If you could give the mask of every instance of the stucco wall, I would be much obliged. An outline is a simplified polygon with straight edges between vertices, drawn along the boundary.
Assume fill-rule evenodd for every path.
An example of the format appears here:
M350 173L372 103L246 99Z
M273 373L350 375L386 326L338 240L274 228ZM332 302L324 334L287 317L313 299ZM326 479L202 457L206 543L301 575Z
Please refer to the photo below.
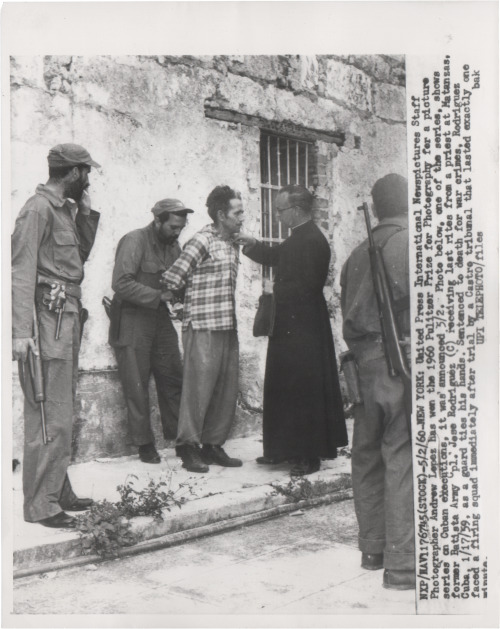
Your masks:
M266 120L284 122L315 130L345 134L342 147L322 140L315 142L318 173L316 192L321 200L315 216L330 241L333 253L327 295L338 352L342 349L339 298L339 271L350 250L364 237L364 224L355 207L368 198L374 180L390 172L406 173L405 78L403 58L382 56L124 57L13 57L11 67L12 226L19 210L38 184L47 180L46 155L51 145L70 141L83 144L103 168L90 174L93 205L103 214L94 248L85 269L84 302L90 313L81 350L81 381L75 433L75 459L127 452L125 413L112 352L107 343L107 322L101 303L103 295L112 295L110 284L116 244L122 235L151 221L150 209L159 198L176 197L195 210L181 239L182 243L208 221L204 204L208 191L222 182L241 190L246 212L246 232L260 233L260 207L259 126L214 120L205 116L206 105ZM251 411L261 408L266 341L252 338L251 329L257 299L261 291L261 268L242 256L237 297L241 351L240 400L236 433L258 428L260 418ZM18 457L22 434L20 392L14 380L15 451Z

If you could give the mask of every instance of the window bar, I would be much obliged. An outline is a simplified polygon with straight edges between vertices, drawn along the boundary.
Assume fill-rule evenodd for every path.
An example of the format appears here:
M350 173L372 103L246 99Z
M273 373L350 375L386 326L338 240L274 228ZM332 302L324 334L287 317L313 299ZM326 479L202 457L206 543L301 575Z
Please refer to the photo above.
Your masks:
M279 137L277 137L277 157L278 179L278 187L281 188L281 150L280 152L281 145L281 141ZM281 221L279 219L278 221L278 238L281 239L282 237Z
M276 144L277 152L277 162L278 182L278 186L281 187L281 165L280 152L281 154L280 147L280 138L278 137L276 138L277 142Z
M268 237L271 238L272 236L272 207L271 188L272 184L271 163L271 158L270 145L271 137L269 134L267 137L267 154L268 176L268 183L270 187L268 191Z
M287 186L290 185L290 141L287 137L286 146L286 182Z
M307 144L305 144L305 186L307 189L308 185L308 153L309 145Z
M296 184L299 184L299 149L298 142L296 142Z

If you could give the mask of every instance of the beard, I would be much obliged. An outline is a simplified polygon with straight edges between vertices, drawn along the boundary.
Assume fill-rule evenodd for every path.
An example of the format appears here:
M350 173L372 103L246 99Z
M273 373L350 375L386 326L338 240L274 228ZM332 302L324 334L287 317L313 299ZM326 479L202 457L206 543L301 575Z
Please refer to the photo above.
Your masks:
M171 245L178 241L178 237L176 236L160 236L160 240L161 240L166 244Z
M74 201L79 202L81 199L85 190L88 188L88 184L84 184L79 177L78 180L68 185L66 192L66 196L73 199Z

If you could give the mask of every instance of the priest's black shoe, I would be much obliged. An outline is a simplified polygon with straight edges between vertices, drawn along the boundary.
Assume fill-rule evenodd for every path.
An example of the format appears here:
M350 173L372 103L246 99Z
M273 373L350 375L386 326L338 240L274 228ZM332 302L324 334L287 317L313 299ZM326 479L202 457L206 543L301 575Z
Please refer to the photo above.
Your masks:
M277 465L285 461L287 459L270 458L272 457L263 456L259 456L261 457L257 457L256 462L261 465Z
M139 455L140 460L145 463L158 464L161 460L159 455L153 443L148 443L150 444L140 445L138 449Z
M310 474L316 472L320 469L320 458L301 458L293 461L293 465L290 471L292 476L301 476Z
M201 450L201 459L207 464L214 464L226 467L238 467L242 466L242 461L239 459L229 457L222 447L219 445L214 445L204 444Z
M76 527L76 518L70 516L64 512L61 512L56 515L39 521L37 522L45 527L56 528L72 529Z
M76 498L73 502L68 505L62 504L59 506L66 511L70 511L74 512L78 511L82 511L90 509L94 503L94 500L89 498Z
M181 458L183 462L182 466L190 472L205 473L209 471L209 467L202 461L201 453L198 446L194 444L183 444L176 447L176 454Z

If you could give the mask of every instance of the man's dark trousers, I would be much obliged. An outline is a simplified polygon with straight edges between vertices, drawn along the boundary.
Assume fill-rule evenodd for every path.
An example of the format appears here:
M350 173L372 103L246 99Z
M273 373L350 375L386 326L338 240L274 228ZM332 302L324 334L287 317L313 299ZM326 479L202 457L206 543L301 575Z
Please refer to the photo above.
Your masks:
M134 444L138 446L155 442L150 420L148 385L151 372L155 379L161 420L165 439L172 440L176 439L182 384L182 367L179 350L178 336L165 306L162 302L156 310L124 305L121 312L120 336L123 340L115 349L119 375L122 384L127 406L130 436Z
M414 546L413 488L411 444L407 426L403 396L403 386L400 379L389 376L385 356L369 356L369 351L364 353L365 358L356 356L364 404L355 406L355 416L352 452L352 474L355 508L359 526L359 548L363 553L384 554L384 568L396 570L411 570L415 568Z

